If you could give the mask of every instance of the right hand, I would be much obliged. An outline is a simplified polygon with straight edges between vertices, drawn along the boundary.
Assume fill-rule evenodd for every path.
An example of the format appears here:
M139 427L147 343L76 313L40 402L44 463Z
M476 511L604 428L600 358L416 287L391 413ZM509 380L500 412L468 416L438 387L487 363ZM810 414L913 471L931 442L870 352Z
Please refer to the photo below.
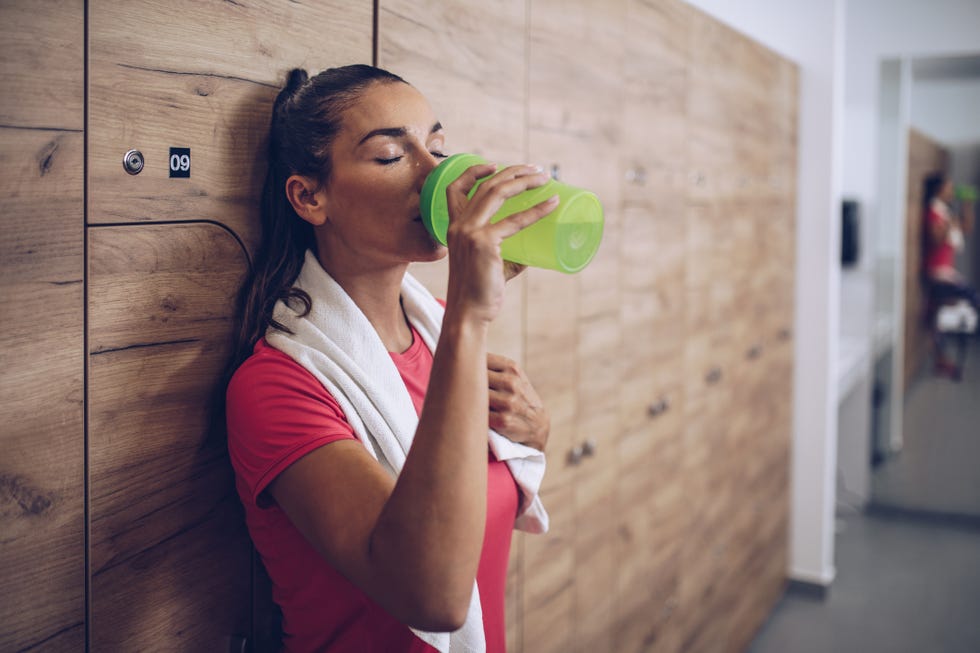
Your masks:
M489 220L499 209L504 201L528 189L542 186L550 177L538 167L529 165L515 165L506 168L481 184L471 199L466 197L477 181L494 173L496 168L492 163L470 167L455 181L446 188L450 219L447 234L447 244L449 251L449 285L447 295L447 309L451 306L461 310L463 314L488 323L496 317L503 302L505 278L503 261L500 254L500 246L503 240L545 216L558 205L558 197L554 196L534 206L493 224Z

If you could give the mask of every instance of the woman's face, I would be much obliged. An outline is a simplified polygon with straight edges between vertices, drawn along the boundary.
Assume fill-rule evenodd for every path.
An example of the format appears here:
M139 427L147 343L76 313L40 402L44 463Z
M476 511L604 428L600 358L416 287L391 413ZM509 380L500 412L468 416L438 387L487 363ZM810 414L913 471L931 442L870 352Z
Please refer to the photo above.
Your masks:
M327 238L357 255L360 261L373 265L437 260L445 255L446 250L429 236L420 218L420 194L425 178L444 156L444 133L427 101L414 87L404 83L373 83L363 91L356 103L343 114L340 130L333 144L331 176L325 187L327 202Z
M940 199L947 203L951 203L954 198L954 186L951 180L946 180L941 188L939 195Z

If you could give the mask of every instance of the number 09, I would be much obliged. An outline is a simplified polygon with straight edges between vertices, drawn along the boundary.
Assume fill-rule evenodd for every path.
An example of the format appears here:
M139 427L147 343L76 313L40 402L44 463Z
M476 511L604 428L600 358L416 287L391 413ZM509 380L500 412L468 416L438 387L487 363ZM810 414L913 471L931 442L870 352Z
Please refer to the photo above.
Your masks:
M190 167L190 160L189 155L185 154L181 155L173 154L170 158L170 169L174 171L188 171Z

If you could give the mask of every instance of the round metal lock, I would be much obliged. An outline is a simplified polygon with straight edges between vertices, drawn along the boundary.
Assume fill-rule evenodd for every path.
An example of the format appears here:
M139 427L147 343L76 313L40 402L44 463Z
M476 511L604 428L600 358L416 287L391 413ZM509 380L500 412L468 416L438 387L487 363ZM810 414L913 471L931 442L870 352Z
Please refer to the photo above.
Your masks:
M140 173L144 166L144 157L140 151L133 149L126 153L123 159L123 166L127 173L131 175L136 175Z

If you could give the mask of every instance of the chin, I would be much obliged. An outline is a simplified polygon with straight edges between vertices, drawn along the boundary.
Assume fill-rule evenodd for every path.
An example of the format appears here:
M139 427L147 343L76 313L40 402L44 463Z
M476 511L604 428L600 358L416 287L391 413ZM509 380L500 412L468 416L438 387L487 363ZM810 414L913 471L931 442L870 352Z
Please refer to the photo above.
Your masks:
M417 262L433 262L441 260L447 256L448 250L446 247L436 243L433 243L428 252L423 254L414 260Z

